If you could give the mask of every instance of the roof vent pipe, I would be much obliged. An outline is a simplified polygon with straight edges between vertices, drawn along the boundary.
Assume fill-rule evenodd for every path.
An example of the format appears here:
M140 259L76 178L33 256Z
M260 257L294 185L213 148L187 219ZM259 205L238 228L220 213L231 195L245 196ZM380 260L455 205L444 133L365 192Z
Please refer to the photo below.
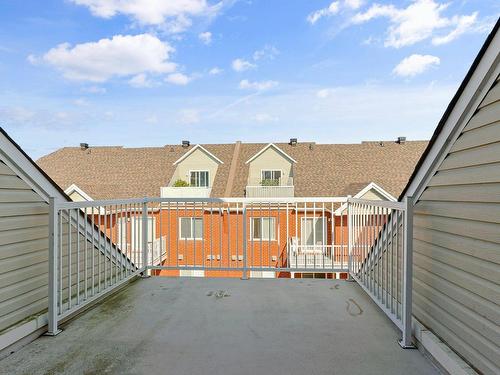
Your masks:
M87 143L80 143L80 146L81 150L87 150L89 148L89 144Z
M182 143L182 147L185 148L189 147L190 145L190 141L186 140L183 140Z
M406 137L401 136L397 138L396 143L400 144L404 144L406 141Z

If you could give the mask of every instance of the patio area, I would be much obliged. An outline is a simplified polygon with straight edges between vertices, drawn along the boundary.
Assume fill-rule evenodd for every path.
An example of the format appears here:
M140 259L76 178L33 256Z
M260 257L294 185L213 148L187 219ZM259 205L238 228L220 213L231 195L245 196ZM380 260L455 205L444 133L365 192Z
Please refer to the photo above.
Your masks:
M357 283L338 280L297 279L249 280L205 278L178 278L153 277L138 280L105 301L62 326L63 332L55 337L42 337L0 362L0 373L13 374L279 374L439 374L434 366L417 350L403 350L398 344L400 332Z

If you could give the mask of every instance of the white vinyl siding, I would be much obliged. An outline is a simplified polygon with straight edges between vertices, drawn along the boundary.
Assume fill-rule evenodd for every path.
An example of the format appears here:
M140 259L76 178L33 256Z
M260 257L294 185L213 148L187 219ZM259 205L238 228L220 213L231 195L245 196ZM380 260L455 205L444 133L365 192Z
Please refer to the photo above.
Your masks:
M0 332L6 328L42 311L47 308L48 236L48 204L24 181L0 159Z
M415 206L414 229L414 275L413 312L416 318L431 330L474 367L484 374L500 374L500 85L497 79L497 84L491 88L479 107L456 141L432 178Z

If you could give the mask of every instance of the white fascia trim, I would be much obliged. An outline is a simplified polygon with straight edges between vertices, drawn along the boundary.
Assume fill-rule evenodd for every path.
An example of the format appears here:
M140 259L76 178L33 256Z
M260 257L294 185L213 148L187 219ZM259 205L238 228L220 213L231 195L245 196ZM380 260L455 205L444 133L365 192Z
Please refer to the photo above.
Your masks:
M498 53L500 49L500 33L497 32L472 75L468 83L446 121L446 122L428 154L412 181L404 196L409 196L413 197L413 203L416 203L430 180L467 124L486 95L490 86L495 82L496 78L500 73L500 67L499 63L500 57Z
M223 161L218 158L213 154L210 152L205 148L199 144L198 144L193 147L193 148L183 155L183 156L173 163L173 165L175 165L179 163L185 159L196 150L199 149L200 149L205 153L212 158L217 162L220 164L224 164Z
M389 201L395 202L398 200L397 199L381 187L375 183L371 182L361 190L355 195L354 194L353 198L359 198L361 197L369 191L374 190L379 193ZM335 215L339 215L346 209L347 205L347 203L343 203L336 211L335 209Z
M245 164L248 164L259 156L269 148L272 147L279 153L289 160L294 163L297 163L297 161L287 154L281 149L274 144L273 143L269 143L268 145L263 148L257 153L248 160Z
M72 184L64 191L68 196L72 194L74 192L76 192L80 195L87 201L91 201L95 200L91 197L75 184Z
M5 164L10 168L20 177L43 199L47 202L49 202L49 197L53 196L57 199L64 201L68 200L32 163L32 162L25 157L10 140L0 133L0 155Z

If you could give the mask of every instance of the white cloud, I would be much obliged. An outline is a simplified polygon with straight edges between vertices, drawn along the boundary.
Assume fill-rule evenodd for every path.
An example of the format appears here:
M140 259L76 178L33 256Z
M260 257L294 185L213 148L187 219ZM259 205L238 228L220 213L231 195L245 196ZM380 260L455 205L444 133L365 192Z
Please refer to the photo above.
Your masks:
M275 122L279 120L279 118L275 116L273 116L267 113L259 113L252 117L257 122L262 123L266 123Z
M198 33L198 38L206 45L207 45L211 44L212 40L212 33L207 31L208 32L203 32L199 34Z
M224 70L218 67L215 67L209 70L209 75L218 75L222 73L223 71Z
M316 96L321 99L327 98L330 95L331 91L330 89L322 89L317 91Z
M426 39L433 38L433 44L441 44L449 42L465 32L472 31L472 26L476 22L477 12L467 16L455 16L448 18L442 15L443 11L448 7L449 3L441 4L433 0L414 0L407 8L397 8L393 5L386 5L374 4L364 12L358 13L352 17L351 22L355 24L359 24L364 23L376 18L384 17L389 19L390 25L387 31L387 37L384 43L385 46L399 48L405 46L411 45ZM434 34L442 30L448 33L443 36L435 36Z
M200 122L200 116L198 110L194 109L184 109L179 112L179 122L186 125L190 125L195 124Z
M311 13L307 16L307 21L312 24L314 24L320 19L324 17L327 17L332 16L338 13L340 9L340 2L338 1L333 1L328 7L320 9Z
M165 29L173 33L185 31L192 24L191 17L214 17L220 10L223 4L220 2L214 5L210 5L206 0L132 0L71 0L74 4L85 6L89 9L94 16L108 19L120 14L130 17L134 21L143 26L165 26Z
M474 12L472 15L466 16L454 17L453 21L457 26L447 34L442 36L437 36L432 39L432 43L435 45L439 45L449 43L463 34L469 31L476 22L478 13Z
M264 81L256 81L252 82L248 80L244 80L240 81L239 86L240 89L250 89L260 91L262 91L270 89L278 85L278 82L270 80Z
M179 85L187 85L192 79L192 77L190 77L182 73L172 73L167 76L165 80L166 81L172 84Z
M76 99L72 102L77 106L88 106L89 104L87 100L83 98L79 98L77 99Z
M250 62L240 58L233 60L232 65L233 70L237 71L238 72L246 71L247 70L256 68L256 64L254 64Z
M133 35L117 35L109 39L102 39L96 42L89 42L76 45L72 47L66 42L51 49L42 57L45 62L53 66L62 72L65 78L73 80L84 80L96 82L104 82L113 77L119 77L135 75L142 73L170 73L176 70L176 64L168 60L174 50L167 42L163 42L156 37L148 34Z
M253 60L256 61L263 59L268 59L272 60L273 59L279 54L279 50L275 47L271 45L265 45L262 49L255 51L253 55Z
M345 0L344 3L347 8L353 9L357 9L361 7L363 5L364 1L362 0Z
M424 55L414 54L404 59L394 68L393 73L399 76L406 77L411 77L422 73L431 67L435 66L440 64L440 60L438 57L430 55Z
M103 94L107 92L106 88L98 86L88 86L90 87L86 87L82 88L82 91L93 94Z
M153 86L153 82L147 78L146 74L142 73L140 73L131 78L128 82L130 86L137 88L149 88Z

